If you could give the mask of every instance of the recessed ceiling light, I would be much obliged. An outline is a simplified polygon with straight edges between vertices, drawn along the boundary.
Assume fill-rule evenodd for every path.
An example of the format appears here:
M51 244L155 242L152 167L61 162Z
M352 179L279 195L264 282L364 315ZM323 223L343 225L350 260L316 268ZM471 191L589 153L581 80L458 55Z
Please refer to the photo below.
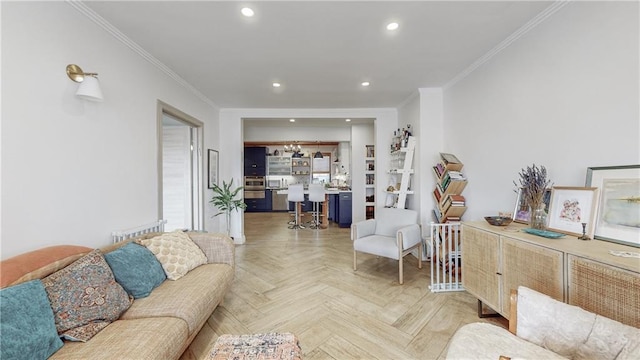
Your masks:
M296 121L296 120L292 118L288 120L290 121L288 122L292 122L292 123Z
M351 119L345 119L346 122L351 122Z
M398 29L399 25L399 24L395 22L390 22L386 27L387 30L393 31Z
M254 11L250 8L249 7L245 7L241 9L241 12L244 16L248 17L252 17L254 15Z
M281 86L281 84L277 82L275 82L271 85L275 88L277 88Z
M360 84L364 87L366 87L370 85L370 82L366 81L365 81Z

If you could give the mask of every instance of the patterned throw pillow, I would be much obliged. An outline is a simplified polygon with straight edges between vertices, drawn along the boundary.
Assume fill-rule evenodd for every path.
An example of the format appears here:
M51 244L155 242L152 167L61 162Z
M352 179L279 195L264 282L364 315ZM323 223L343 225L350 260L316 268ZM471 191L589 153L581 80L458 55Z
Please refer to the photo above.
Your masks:
M55 322L58 333L68 340L86 342L109 324L119 318L122 312L130 307L132 300L123 288L115 281L113 273L99 250L94 250L68 266L50 275L42 280L54 313Z
M136 242L147 247L156 257L161 264L169 280L177 280L185 275L191 270L203 264L207 264L207 258L201 249L191 240L187 234L177 229L176 231L164 233L158 236L147 239L139 239Z

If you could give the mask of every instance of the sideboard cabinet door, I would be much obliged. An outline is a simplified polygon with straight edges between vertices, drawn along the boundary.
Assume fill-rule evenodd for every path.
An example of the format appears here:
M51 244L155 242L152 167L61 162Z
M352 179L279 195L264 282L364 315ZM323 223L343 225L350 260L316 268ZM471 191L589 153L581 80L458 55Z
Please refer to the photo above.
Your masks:
M500 298L499 236L495 234L473 228L468 226L463 226L463 240L461 243L462 255L462 284L465 289L494 310L500 312L501 307Z
M524 286L545 294L559 301L564 302L564 271L563 252L528 243L507 237L502 237L502 261L503 271L502 312L509 314L509 301L511 289L515 289L519 286Z
M574 255L568 255L568 303L634 327L640 327L640 276L636 273Z

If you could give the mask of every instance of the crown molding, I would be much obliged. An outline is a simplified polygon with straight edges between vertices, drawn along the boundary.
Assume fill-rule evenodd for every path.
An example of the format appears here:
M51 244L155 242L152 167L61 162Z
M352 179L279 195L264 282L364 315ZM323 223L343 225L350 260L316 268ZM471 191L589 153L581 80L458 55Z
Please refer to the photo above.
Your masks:
M161 71L204 102L215 108L219 108L219 106L172 70L156 58L102 17L86 5L81 0L66 0L66 3L70 5L82 14L106 31L116 39L128 47Z
M453 78L443 86L443 90L449 88L465 78L479 67L488 62L499 53L526 34L573 0L560 0L554 2L535 17L517 30L512 34L465 69Z

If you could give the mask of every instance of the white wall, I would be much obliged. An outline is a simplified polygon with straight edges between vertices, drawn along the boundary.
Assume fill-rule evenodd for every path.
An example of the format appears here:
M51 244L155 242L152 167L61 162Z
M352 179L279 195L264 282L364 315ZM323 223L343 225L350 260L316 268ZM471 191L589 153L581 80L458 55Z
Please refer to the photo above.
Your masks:
M109 244L112 231L149 223L158 219L157 101L161 100L205 123L205 148L218 148L218 109L205 102L102 29L66 2L2 2L2 198L1 258L6 258L25 251L56 244L77 244L95 247ZM73 96L78 85L66 77L65 66L72 63L78 64L87 72L98 72L105 102L95 103L83 101ZM208 228L214 226L209 215L204 215Z
M584 186L587 167L640 163L639 68L638 2L574 2L569 4L477 69L467 77L445 90L444 95L445 113L444 150L455 153L464 164L469 183L464 193L470 206L464 218L468 221L514 208L515 196L513 182L522 168L532 164L544 165L555 185Z
M298 127L294 126L282 127L254 126L244 126L244 141L262 141L266 142L271 141L332 141L337 142L346 141L350 141L350 131L349 127Z

